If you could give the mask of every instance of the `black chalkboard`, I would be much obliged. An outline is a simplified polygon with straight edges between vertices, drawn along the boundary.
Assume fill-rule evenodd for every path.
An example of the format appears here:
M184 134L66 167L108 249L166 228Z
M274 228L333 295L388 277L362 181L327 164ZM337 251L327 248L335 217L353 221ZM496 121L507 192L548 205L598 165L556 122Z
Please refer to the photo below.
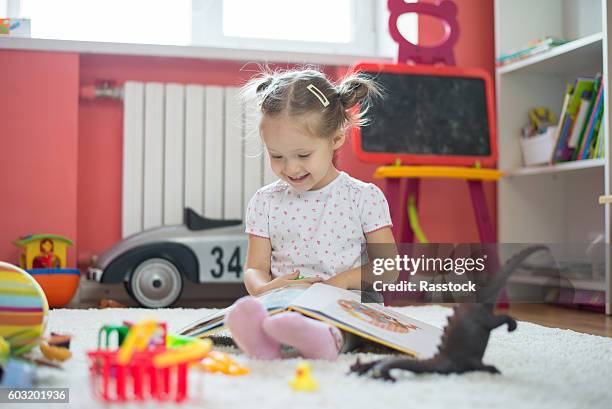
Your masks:
M475 156L491 156L489 123L487 113L487 101L485 81L481 78L423 75L410 73L364 72L381 85L384 91L384 97L372 103L366 115L370 122L360 130L361 136L361 149L366 152L424 155Z

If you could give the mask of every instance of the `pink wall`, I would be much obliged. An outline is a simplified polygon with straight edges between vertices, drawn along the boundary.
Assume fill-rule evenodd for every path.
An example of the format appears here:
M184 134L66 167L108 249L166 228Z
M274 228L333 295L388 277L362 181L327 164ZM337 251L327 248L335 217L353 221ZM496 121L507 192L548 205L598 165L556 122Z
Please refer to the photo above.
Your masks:
M0 50L0 89L2 93L0 100L0 200L0 260L18 263L18 249L10 243L19 236L34 233L57 233L77 240L77 141L78 137L77 96L79 71L78 56L74 54L12 51ZM74 248L69 254L69 262L74 262Z

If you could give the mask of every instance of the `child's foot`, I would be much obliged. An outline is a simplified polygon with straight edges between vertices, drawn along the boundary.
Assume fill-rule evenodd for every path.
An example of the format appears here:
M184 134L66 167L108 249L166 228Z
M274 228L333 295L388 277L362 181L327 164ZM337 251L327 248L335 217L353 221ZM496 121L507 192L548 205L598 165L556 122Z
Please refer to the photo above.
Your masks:
M253 297L248 296L242 298L235 302L233 307L226 317L225 324L230 331L235 342L247 355L254 358L271 360L281 358L281 348L280 344L265 333L262 329L262 323L267 316L267 311L260 301Z
M268 317L264 320L262 327L266 334L283 344L291 346L297 349L305 358L312 359L317 359L336 360L342 346L342 333L336 328L327 324L304 316L295 312L286 312Z

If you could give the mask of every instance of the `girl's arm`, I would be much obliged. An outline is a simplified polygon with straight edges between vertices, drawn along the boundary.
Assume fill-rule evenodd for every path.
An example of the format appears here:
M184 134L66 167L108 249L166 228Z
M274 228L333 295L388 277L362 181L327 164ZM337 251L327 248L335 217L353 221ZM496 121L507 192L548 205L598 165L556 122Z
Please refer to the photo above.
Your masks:
M271 262L271 246L270 239L248 234L248 245L245 269L244 282L247 290L250 295L257 295L265 291L264 288L271 280L270 264Z
M248 239L248 247L245 268L244 283L249 294L255 296L270 290L291 285L308 285L313 283L323 281L319 278L308 278L297 280L299 273L297 270L291 273L272 279L271 270L271 245L269 239L249 234Z
M369 253L368 254L370 260L379 257L383 257L394 258L397 253L397 250L395 246L395 241L390 227L387 227L365 234L367 244L387 244L387 245L377 247L387 254L378 254L375 256ZM339 273L325 281L324 283L345 289L352 289L361 290L361 283L362 271L371 268L371 263Z

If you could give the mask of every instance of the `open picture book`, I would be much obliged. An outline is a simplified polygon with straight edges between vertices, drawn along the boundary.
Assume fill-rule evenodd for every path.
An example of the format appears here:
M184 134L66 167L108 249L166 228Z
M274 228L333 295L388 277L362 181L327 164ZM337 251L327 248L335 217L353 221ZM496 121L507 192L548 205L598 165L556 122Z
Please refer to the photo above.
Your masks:
M258 297L270 314L290 310L299 312L306 316L328 323L343 330L418 358L429 358L435 354L443 331L439 328L414 319L375 303L361 303L360 293L342 289L325 284L318 283L311 286L299 286L274 290ZM222 329L225 316L232 307L228 307L193 323L180 331L181 336L207 337Z

